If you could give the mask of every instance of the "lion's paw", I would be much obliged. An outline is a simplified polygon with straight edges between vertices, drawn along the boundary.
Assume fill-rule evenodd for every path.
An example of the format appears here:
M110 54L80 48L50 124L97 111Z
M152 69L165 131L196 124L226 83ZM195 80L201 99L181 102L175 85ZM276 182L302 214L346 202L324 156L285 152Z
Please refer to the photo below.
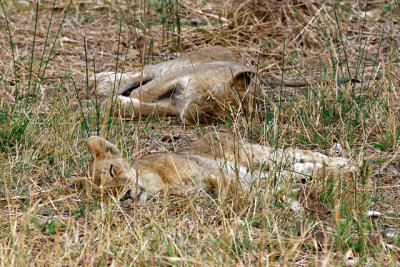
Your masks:
M118 95L116 99L117 108L114 110L114 114L126 119L132 119L136 117L135 111L139 109L140 101L139 99L127 97L126 96Z
M114 94L118 94L119 91L118 88L120 85L120 81L122 76L120 73L110 72L104 72L96 74L90 79L90 80L93 85L95 88L96 94L101 97L104 96L111 96L114 89Z

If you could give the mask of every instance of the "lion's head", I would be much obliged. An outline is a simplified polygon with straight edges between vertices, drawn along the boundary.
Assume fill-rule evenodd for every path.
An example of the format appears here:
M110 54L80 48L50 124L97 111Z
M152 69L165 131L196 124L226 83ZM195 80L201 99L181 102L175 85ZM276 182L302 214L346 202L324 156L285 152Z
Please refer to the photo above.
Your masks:
M140 196L142 187L139 180L137 187L136 184L136 172L123 157L121 153L115 145L100 137L94 136L88 138L87 142L87 146L90 152L95 156L89 163L89 168L87 173L91 186L94 191L105 190L110 190L114 193L123 193L129 190L131 191L131 196L136 197ZM139 188L137 195L135 188Z
M214 80L210 79L207 81L197 81L197 87L206 87L208 89L200 90L201 94L194 94L190 100L185 105L180 115L182 121L189 124L195 124L196 122L207 123L216 119L219 120L224 120L226 115L230 114L233 111L238 110L241 105L241 109L246 107L247 98L253 94L254 86L252 83L252 78L254 77L254 73L249 70L240 70L234 73L219 73ZM204 85L213 85L208 87Z

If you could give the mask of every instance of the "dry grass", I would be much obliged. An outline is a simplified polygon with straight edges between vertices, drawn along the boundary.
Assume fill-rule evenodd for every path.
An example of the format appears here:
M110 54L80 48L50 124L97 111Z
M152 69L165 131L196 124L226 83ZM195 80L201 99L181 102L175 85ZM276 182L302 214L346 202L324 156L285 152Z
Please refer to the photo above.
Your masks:
M400 98L399 82L400 10L397 1L323 1L265 1L259 0L237 1L148 1L145 7L138 1L73 1L66 14L69 1L57 1L53 10L53 1L41 1L37 14L35 1L1 1L5 8L0 11L0 202L0 264L20 266L29 263L39 265L244 265L267 264L296 265L345 264L351 254L360 265L398 265L399 258L400 176ZM313 180L307 184L293 184L276 178L266 182L268 192L251 197L222 199L217 196L162 196L141 206L119 201L106 194L92 195L71 185L69 179L84 170L89 156L84 143L89 134L98 133L104 120L106 124L104 137L116 143L130 160L140 153L175 149L200 135L217 129L229 130L246 139L268 145L301 147L329 153L334 143L339 143L344 150L338 154L351 158L363 166L359 176L352 182L341 177L327 181ZM96 105L95 101L85 101L88 95L93 98L87 84L87 73L91 76L94 71L132 70L146 63L155 63L177 56L180 52L211 45L224 45L241 51L244 59L258 68L259 94L253 112L214 126L183 127L176 119L145 118L139 123L109 119L103 109L85 109ZM306 87L292 89L274 85L269 81L272 74L279 77L304 79L310 84ZM294 211L291 207L292 199L302 203L305 211ZM380 211L384 216L373 219L365 215L369 210ZM351 77L359 83L343 82ZM54 10L50 28L48 19ZM4 15L8 18L9 33Z

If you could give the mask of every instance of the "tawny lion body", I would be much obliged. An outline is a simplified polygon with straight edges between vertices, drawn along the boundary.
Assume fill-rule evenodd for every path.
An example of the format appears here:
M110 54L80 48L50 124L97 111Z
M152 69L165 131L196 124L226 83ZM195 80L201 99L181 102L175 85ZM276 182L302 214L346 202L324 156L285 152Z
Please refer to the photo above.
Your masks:
M155 114L162 116L179 116L184 123L206 122L215 119L225 118L226 113L232 106L236 108L242 106L253 87L251 85L252 70L243 64L236 53L225 47L216 46L208 48L203 48L173 60L155 65L148 65L144 67L143 72L137 71L123 74L119 73L105 72L96 75L97 85L96 92L99 97L117 96L119 107L120 115L126 118L135 118L140 114L144 116Z
M88 148L95 156L89 166L89 180L95 188L112 188L116 189L129 188L132 196L140 203L145 202L149 196L153 196L159 192L184 194L192 191L199 190L222 192L228 189L234 180L245 190L249 189L251 184L257 184L264 178L270 178L277 175L286 179L298 179L308 177L325 177L335 175L350 175L357 169L350 164L348 159L339 157L329 157L317 152L289 149L274 149L269 147L237 140L229 134L219 133L213 133L205 136L193 143L184 147L176 153L157 153L148 155L135 159L132 167L123 158L116 146L99 137L90 137L87 141Z

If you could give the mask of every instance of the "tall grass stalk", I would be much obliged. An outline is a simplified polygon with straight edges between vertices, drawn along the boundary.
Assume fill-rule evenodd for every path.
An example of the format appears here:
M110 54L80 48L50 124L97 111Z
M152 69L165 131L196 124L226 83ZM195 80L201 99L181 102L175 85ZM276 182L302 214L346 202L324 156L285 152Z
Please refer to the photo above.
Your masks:
M86 37L84 37L84 46L85 58L85 62L86 78L86 100L89 100L89 75L88 66L87 49L87 44Z
M44 57L47 45L48 39L50 35L50 30L52 25L52 21L54 14L56 0L53 0L53 5L52 5L50 17L48 27L47 25L47 30L45 39L44 41L42 53L40 59L40 63L39 68L36 75L37 77L35 81L35 89L36 87L38 82L40 82L40 79L39 79L41 72L42 64L43 66Z
M35 22L33 36L32 46L29 70L28 86L27 91L28 95L30 92L30 89L32 76L32 72L34 57L34 53L36 41L36 33L38 21L39 9L39 5L40 1L38 0L37 0L36 4L35 17ZM27 96L29 99L29 95Z
M70 0L70 1L66 9L63 17L55 37L51 48L49 54L47 58L47 60L45 60L45 66L44 66L42 74L40 75L40 79L41 81L44 77L46 72L47 66L50 61L50 59L51 57L57 41L58 39L59 34L64 23L66 17L68 13L70 7L72 3L72 0ZM40 83L38 88L39 89L40 87Z
M95 104L96 118L96 126L97 136L101 135L100 134L100 107L98 102L98 98L96 90L97 86L96 71L96 62L94 58L93 63L93 71L94 89Z
M354 78L358 79L359 70L362 62L365 62L365 58L363 61L364 55L364 53L366 53L365 48L367 41L365 40L363 49L362 47L362 40L364 36L364 30L365 26L367 9L366 10L365 8L361 26L361 27L358 28L359 36L359 41L358 54L356 62L355 70L355 74ZM368 1L365 3L368 4ZM362 77L361 80L362 81L363 81Z
M86 118L84 113L84 109L81 98L79 94L79 92L75 81L72 76L68 76L69 79L72 83L75 90L76 96L77 94L77 99L80 107L82 119L84 127L84 128L87 132L89 135L90 130L90 126L89 122Z
M119 30L118 34L117 53L115 67L114 81L112 87L111 103L109 117L107 124L110 128L112 125L113 120L112 120L116 103L117 103L117 99L116 95L115 90L119 91L119 86L117 89L117 83L116 85L117 80L118 70L119 56L121 40L122 19L122 18L122 14L120 12L119 19ZM108 132L107 137L110 137Z
M10 29L9 22L2 0L0 0L0 2L3 12L6 22L7 32L8 30L9 42L11 50L13 66L14 76L16 99L18 99L19 92L18 91L18 85L19 81L17 81L17 77L15 59L15 45L13 41L12 36Z
M343 41L343 36L339 20L337 14L337 7L339 3L336 3L335 7L333 11L335 16L336 24L338 31L339 38L344 56L346 70L344 71L347 71L348 78L351 79L352 77L350 72L349 61L346 50L346 48ZM354 96L354 89L353 91L353 98Z

